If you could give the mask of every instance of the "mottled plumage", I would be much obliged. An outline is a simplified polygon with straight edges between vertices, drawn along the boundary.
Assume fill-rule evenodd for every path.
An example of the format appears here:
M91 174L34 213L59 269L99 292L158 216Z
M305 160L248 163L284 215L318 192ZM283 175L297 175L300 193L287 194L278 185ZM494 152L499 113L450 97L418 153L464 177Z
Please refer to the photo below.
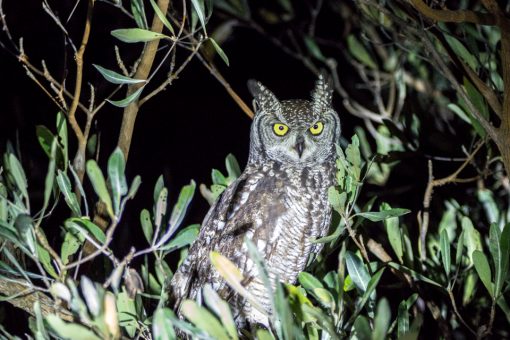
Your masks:
M201 289L208 283L231 303L238 324L253 323L267 324L267 319L241 297L234 293L209 262L209 253L213 250L219 252L237 265L247 280L246 287L267 311L271 313L269 298L263 283L258 279L257 270L247 254L246 246L243 241L246 236L252 240L265 260L271 279L294 284L298 275L305 267L308 257L321 251L322 245L311 243L312 239L326 236L331 220L331 209L327 197L328 188L335 183L335 146L340 136L340 120L331 106L332 89L324 76L319 76L311 101L303 100L279 101L274 94L258 82L250 81L248 85L256 102L257 108L251 130L250 154L247 166L241 176L227 188L212 206L204 220L197 240L192 244L187 258L179 268L171 282L172 294L177 307L185 298L201 300Z

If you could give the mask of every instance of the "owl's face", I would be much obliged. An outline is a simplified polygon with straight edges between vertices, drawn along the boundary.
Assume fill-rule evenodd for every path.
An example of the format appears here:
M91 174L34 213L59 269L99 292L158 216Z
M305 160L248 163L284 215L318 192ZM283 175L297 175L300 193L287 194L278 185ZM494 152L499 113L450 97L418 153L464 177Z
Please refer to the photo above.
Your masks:
M312 100L291 100L279 101L274 94L258 82L250 81L249 88L257 104L257 108L252 127L251 140L250 159L262 160L267 159L297 166L310 166L330 160L335 155L334 144L339 141L340 133L340 122L338 116L331 106L331 97L332 91L324 76L320 76L312 93Z

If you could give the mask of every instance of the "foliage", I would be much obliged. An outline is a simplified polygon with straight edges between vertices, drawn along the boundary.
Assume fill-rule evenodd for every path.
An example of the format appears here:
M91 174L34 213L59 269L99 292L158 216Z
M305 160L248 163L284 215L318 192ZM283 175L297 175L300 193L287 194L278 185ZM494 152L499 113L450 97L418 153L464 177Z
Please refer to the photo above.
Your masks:
M127 14L131 26L113 28L111 36L130 47L145 44L129 71L116 48L117 67L95 64L93 70L116 88L94 105L94 85L88 106L80 99L83 50L88 40L75 45L55 11L43 0L44 8L63 31L76 59L75 94L53 78L44 63L40 71L25 54L22 43L14 44L14 53L32 80L43 79L48 83L42 86L59 108L54 127L37 126L36 137L48 159L44 182L39 188L32 181L19 149L9 143L0 170L0 290L3 300L31 315L27 326L35 339L64 338L104 339L135 338L173 339L180 333L196 338L319 339L357 338L362 339L414 339L426 335L463 338L508 337L510 318L509 296L510 220L508 168L509 76L509 23L504 11L494 1L459 2L459 10L446 11L418 0L377 2L371 0L314 2L303 19L299 2L280 0L272 4L230 0L205 1L192 0L168 12L168 1L101 1ZM212 50L227 66L236 56L228 56L221 48L227 37L236 37L240 27L251 29L315 74L323 67L331 74L335 90L347 112L359 119L350 143L343 137L337 149L337 185L328 190L335 217L328 236L312 241L325 244L324 250L291 285L269 281L264 262L248 238L245 242L271 296L270 328L236 329L230 307L210 286L203 289L204 304L186 300L182 305L183 321L168 306L167 284L199 231L199 224L186 225L186 215L197 187L194 181L182 188L174 203L169 205L169 190L162 175L154 185L151 208L129 207L140 211L138 224L147 244L120 257L115 245L115 236L126 230L125 212L141 186L141 177L126 178L126 163L132 131L123 122L119 141L104 166L99 159L98 142L90 130L96 114L105 105L123 108L124 118L133 124L136 113L144 103L174 81L193 58L201 60L248 116L251 112L207 56ZM210 205L242 172L234 156L228 155L225 162L226 174L213 168L210 185L200 184L200 192ZM220 253L210 253L211 262L232 288L256 306L257 302L244 287L242 273ZM356 72L354 86L343 75L338 63L343 60ZM161 66L169 63L168 77L157 85L154 79ZM322 22L343 23L343 35L324 28ZM176 68L176 47L190 54ZM160 60L155 57L160 42L167 52ZM410 183L398 183L395 178L408 176ZM141 71L157 59L159 66ZM11 43L9 27L1 21ZM87 10L92 11L95 1L89 1ZM84 27L92 23L90 11ZM13 337L1 326L4 337ZM447 190L457 183L455 194ZM147 14L155 19L149 26ZM126 95L115 95L122 88ZM85 114L76 120L76 112Z

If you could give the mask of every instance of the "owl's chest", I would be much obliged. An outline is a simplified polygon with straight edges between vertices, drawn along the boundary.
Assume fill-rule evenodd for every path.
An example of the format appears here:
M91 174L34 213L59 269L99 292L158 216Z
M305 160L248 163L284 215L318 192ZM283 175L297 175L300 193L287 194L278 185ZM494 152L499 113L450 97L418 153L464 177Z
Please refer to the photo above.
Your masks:
M272 192L267 195L262 209L256 212L253 227L249 232L248 237L252 239L261 253L265 255L270 271L277 275L285 281L292 281L299 271L303 270L307 259L312 249L312 243L313 239L324 236L329 227L331 216L331 210L327 198L327 192L331 182L329 171L322 169L305 169L305 171L286 171L267 180L272 182Z

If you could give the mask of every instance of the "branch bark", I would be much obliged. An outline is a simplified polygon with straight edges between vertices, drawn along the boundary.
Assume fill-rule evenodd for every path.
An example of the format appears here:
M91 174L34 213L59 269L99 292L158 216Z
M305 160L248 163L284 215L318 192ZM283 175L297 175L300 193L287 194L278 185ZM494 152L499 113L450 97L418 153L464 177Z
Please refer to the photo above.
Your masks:
M15 307L23 310L31 315L34 315L33 307L35 302L39 300L42 313L45 316L49 314L57 314L62 320L69 321L73 321L73 317L71 313L62 307L58 307L53 299L41 292L35 290L24 284L18 282L13 279L7 279L2 277L0 280L0 293L4 296L13 298L5 300Z
M85 170L85 153L88 136L86 136L76 120L76 112L79 105L82 88L83 76L83 59L87 44L89 39L91 27L92 17L95 0L89 0L85 26L80 47L75 55L76 71L76 75L74 93L72 102L68 112L68 120L78 140L78 149L73 162L74 168L81 182L83 181Z
M117 145L122 151L126 160L128 159L129 150L134 129L134 126L139 109L139 100L135 100L127 106L124 110L119 137ZM154 61L159 44L159 40L154 40L146 44L139 66L133 78L137 79L147 80ZM157 15L154 15L150 29L152 32L161 33L164 25ZM166 15L170 4L170 0L158 0L157 4L163 14ZM133 84L128 87L127 94L129 96L141 87L144 84Z

